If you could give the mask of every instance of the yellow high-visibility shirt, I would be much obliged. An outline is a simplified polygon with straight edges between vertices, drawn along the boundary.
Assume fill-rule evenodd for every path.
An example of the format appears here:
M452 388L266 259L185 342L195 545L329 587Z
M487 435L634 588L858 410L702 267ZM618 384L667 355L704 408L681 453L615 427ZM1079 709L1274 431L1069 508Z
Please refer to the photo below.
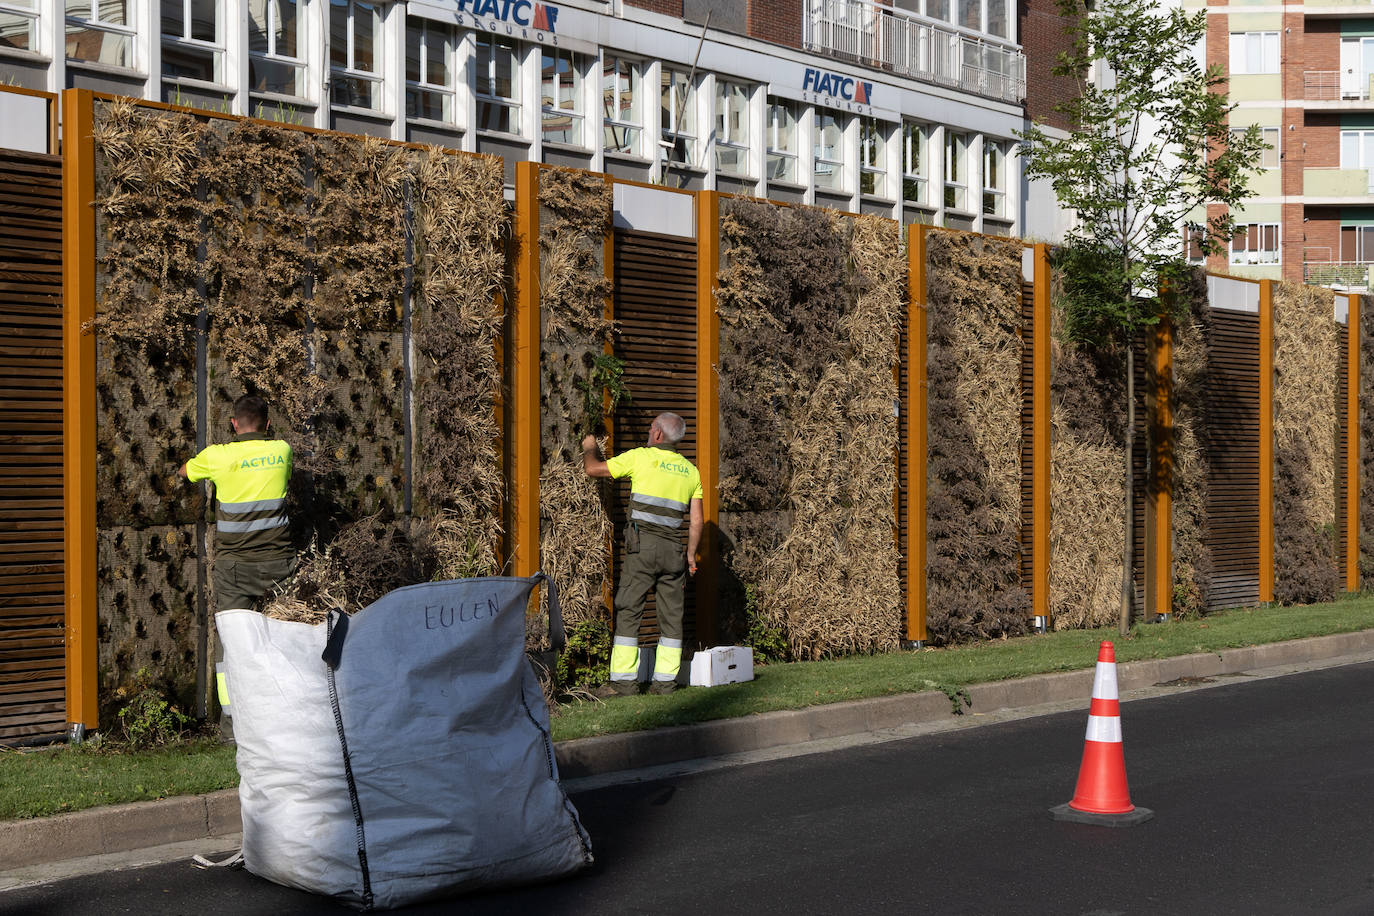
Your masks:
M268 438L265 432L239 434L232 442L208 446L186 463L187 477L193 482L208 478L215 485L217 549L229 550L241 555L275 555L291 551L286 504L287 488L293 465L293 450L284 440Z
M655 447L641 447L622 453L607 460L607 468L613 478L630 476L632 491L628 518L643 530L669 537L676 536L689 512L691 500L703 498L700 476L697 468L678 452Z

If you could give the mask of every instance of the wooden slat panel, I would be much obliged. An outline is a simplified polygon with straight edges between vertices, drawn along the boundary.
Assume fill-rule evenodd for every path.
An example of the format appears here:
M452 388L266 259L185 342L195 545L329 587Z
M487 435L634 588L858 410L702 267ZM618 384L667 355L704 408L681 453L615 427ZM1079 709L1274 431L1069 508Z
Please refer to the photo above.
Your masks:
M1204 322L1209 351L1207 395L1203 402L1203 442L1209 466L1206 540L1213 570L1208 602L1211 609L1255 604L1258 600L1259 526L1259 327L1257 315L1226 310L1209 310Z
M629 230L616 230L614 241L615 318L620 330L615 354L626 362L622 380L631 393L632 403L619 409L615 425L616 452L644 445L654 416L665 411L675 412L685 419L689 431L679 447L685 458L697 461L696 368L697 353L696 278L697 249L696 241ZM611 514L615 529L613 567L617 587L623 560L623 529L629 496L628 482L621 482L616 488ZM656 645L659 634L654 595L649 594L640 633L641 645ZM688 583L683 635L688 646L695 644L696 603L694 582Z
M65 732L65 670L62 421L62 304L61 159L0 149L0 206L5 213L0 232L0 742L58 736Z

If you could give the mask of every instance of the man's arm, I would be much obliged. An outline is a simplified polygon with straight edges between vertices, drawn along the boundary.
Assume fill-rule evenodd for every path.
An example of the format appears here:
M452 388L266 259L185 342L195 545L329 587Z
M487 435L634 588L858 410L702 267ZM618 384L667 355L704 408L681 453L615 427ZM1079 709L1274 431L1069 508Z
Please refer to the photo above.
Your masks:
M689 520L689 532L687 550L687 562L689 574L694 575L697 570L697 561L696 557L704 525L703 503L701 499L692 499L690 503Z
M181 478L188 478L187 463L183 463L178 470L177 473Z
M611 474L606 462L601 456L596 438L589 433L582 441L584 470L589 476L610 478Z

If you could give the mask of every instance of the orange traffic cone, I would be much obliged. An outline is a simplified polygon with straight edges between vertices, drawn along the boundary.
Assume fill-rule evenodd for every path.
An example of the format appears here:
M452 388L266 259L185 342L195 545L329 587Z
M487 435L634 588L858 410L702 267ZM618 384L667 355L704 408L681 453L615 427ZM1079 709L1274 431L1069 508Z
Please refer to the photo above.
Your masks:
M1083 757L1074 797L1071 802L1051 809L1054 819L1108 826L1133 826L1153 818L1153 811L1131 805L1125 769L1113 642L1103 641L1100 647L1096 668Z

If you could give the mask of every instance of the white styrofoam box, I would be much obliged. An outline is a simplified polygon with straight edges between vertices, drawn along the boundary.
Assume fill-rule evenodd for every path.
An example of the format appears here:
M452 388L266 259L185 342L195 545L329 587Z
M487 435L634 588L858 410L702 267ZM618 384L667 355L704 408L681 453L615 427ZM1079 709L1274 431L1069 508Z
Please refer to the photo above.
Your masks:
M712 686L753 680L753 664L752 649L748 647L730 646L720 646L695 653L691 661L690 682L691 686Z

